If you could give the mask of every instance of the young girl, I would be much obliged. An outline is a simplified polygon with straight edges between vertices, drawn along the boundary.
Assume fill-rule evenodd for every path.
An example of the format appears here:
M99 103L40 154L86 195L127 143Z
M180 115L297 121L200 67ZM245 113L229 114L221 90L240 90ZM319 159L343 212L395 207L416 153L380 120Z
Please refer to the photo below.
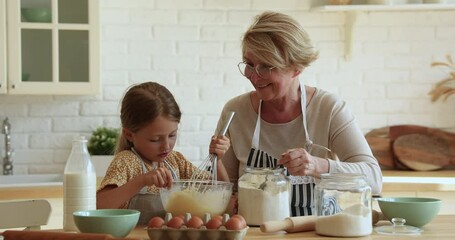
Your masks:
M171 186L174 179L189 179L197 168L180 153L173 150L176 142L178 126L180 121L181 115L180 109L173 96L164 86L154 82L147 82L130 87L122 99L120 114L122 129L116 149L114 158L107 170L106 174L97 191L97 208L129 208L141 210L141 216L138 224L146 224L149 219L154 216L164 216L164 211L159 194L159 188ZM230 145L229 138L224 137L212 137L209 152L216 154L220 160ZM229 181L226 171L221 161L217 161L217 172L218 180Z

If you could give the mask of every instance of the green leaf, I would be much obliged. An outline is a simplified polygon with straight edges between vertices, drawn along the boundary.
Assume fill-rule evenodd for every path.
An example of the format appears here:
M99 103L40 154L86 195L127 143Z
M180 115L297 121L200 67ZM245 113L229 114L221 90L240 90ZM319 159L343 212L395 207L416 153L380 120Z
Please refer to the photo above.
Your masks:
M100 127L94 130L90 139L89 138L88 146L88 150L91 155L113 155L114 153L118 137L119 137L119 129L115 128Z

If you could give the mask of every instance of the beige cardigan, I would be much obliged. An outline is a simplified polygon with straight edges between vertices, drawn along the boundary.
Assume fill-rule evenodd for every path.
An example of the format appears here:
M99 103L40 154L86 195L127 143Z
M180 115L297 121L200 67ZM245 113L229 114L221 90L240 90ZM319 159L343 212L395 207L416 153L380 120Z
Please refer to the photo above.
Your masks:
M330 173L362 173L366 175L373 194L380 194L382 187L382 174L377 161L372 154L371 150L346 103L330 93L320 89L316 89L315 93L307 107L306 112L308 131L311 140L315 143L331 149L334 155L328 156L325 151L314 147L309 154L329 159ZM231 141L231 147L222 159L231 180L235 184L243 172L251 146L252 137L258 115L253 108L250 99L250 93L246 93L232 99L225 104L217 128L218 132L227 116L228 112L232 110L236 113L227 134ZM302 120L302 114L299 117L287 123L271 124L261 120L259 148L275 158L279 159L281 155L286 149L304 147L305 133Z

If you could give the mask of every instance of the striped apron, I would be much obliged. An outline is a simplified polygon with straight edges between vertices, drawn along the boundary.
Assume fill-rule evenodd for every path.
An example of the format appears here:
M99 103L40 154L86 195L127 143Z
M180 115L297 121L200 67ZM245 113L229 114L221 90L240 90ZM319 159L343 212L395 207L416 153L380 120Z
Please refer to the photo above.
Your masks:
M147 193L147 186L144 186L130 201L127 209L134 209L140 211L140 215L137 225L146 225L151 218L157 216L164 218L166 212L165 211L159 193ZM138 153L133 148L131 149L142 162L142 173L144 174L148 172L144 162ZM177 175L173 169L168 162L164 159L164 163L171 172L174 180L179 179ZM153 164L153 169L157 169L158 165L155 161Z
M286 169L286 175L290 178L291 187L290 210L291 216L295 216L314 215L314 190L315 182L313 177L309 176L291 176ZM252 139L252 146L247 161L246 166L258 168L273 168L277 163L278 159L261 150L259 147L260 131L261 114L262 100L260 100L258 112L258 117ZM304 87L301 83L300 87L301 91L301 102L303 125L305 133L305 143L302 143L305 149L310 152L313 147L321 148L330 152L328 148L314 143L310 140L307 129L306 116L306 92Z

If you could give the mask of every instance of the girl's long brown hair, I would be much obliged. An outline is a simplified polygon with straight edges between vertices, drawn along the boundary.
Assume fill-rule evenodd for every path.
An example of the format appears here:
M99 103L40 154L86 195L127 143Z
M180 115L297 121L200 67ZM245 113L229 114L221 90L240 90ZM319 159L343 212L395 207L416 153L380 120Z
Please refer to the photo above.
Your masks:
M135 132L144 127L159 116L162 116L174 121L180 122L181 116L181 111L171 92L165 87L155 82L146 82L139 84L130 86L129 88L123 97L121 104L120 116L122 128L126 128L131 131ZM121 130L117 144L115 153L125 150L129 150L132 146L130 142L125 137Z

